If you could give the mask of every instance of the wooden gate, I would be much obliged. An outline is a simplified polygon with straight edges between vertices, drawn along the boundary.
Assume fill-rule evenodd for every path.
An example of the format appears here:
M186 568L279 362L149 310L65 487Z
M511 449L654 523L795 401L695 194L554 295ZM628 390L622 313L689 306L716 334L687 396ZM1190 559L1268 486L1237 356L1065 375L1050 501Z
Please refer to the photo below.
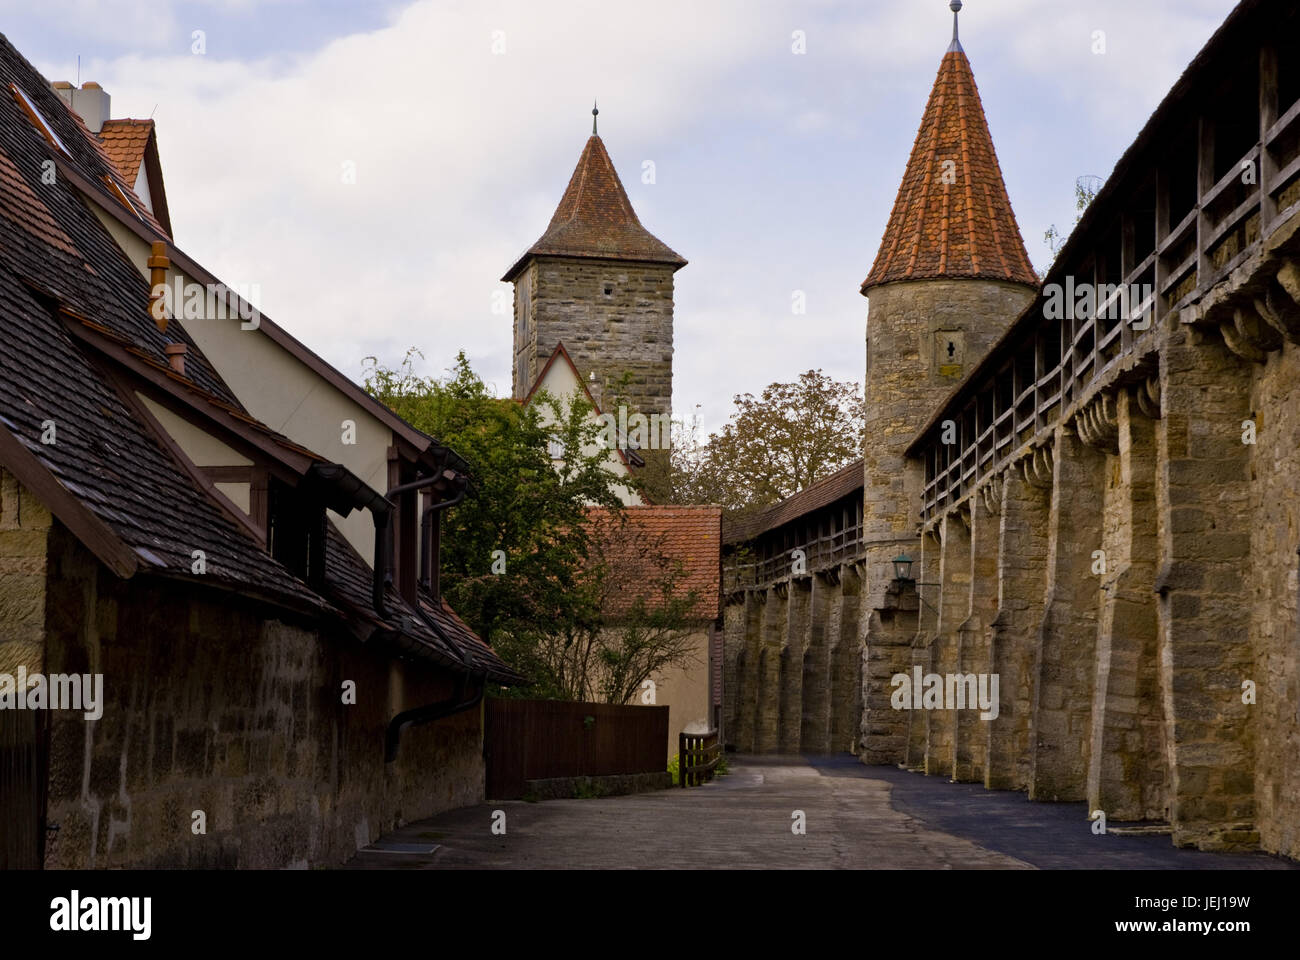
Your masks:
M668 706L625 706L565 701L488 699L485 712L484 749L486 769L486 795L488 799L522 798L526 780L659 772L666 771L666 748L668 740Z
M48 782L48 711L4 709L0 711L0 869L39 869L43 866L46 828L46 805Z

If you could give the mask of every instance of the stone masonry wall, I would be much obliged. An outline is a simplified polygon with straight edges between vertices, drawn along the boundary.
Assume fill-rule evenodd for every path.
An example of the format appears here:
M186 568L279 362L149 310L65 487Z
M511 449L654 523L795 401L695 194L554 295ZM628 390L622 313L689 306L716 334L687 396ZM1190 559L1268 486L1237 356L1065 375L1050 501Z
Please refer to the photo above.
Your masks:
M929 280L886 284L870 290L865 385L866 414L864 456L864 533L867 549L867 584L870 608L881 607L891 578L889 563L901 544L918 551L917 512L923 479L916 462L907 460L903 452L938 406L989 349L1032 298L1032 290L1021 285L979 280Z
M58 868L155 867L302 867L342 863L359 848L402 823L483 799L480 712L474 710L405 732L397 762L384 763L384 733L388 718L401 709L450 697L456 684L450 675L398 664L367 649L350 636L324 635L310 624L281 621L251 602L186 583L139 576L123 582L104 569L60 524L50 531L44 603L46 672L87 672L104 674L104 716L88 723L80 713L54 711L51 731L49 820L58 826L47 848L47 866ZM356 705L341 703L342 681L356 681ZM206 814L206 835L191 832L196 809Z
M1256 443L1250 450L1250 618L1254 667L1251 678L1257 685L1257 703L1251 707L1256 727L1254 793L1262 848L1300 859L1300 722L1300 637L1297 633L1298 549L1300 542L1300 407L1296 400L1296 386L1300 381L1300 347L1290 341L1254 370L1249 416L1256 422Z
M544 257L534 259L516 281L515 312L515 390L518 397L529 388L558 343L562 341L584 378L595 372L596 399L606 408L614 383L626 372L633 376L625 395L630 406L643 413L672 413L673 306L674 280L672 266L588 259L563 259Z
M50 512L6 471L0 468L0 673L14 674L21 665L29 672L42 672L44 659L45 599L45 583L47 543L52 522Z
M854 750L860 723L861 646L859 620L859 577L852 563L789 577L760 588L751 588L729 599L725 614L724 667L729 661L733 686L726 694L726 744L742 753L830 753Z

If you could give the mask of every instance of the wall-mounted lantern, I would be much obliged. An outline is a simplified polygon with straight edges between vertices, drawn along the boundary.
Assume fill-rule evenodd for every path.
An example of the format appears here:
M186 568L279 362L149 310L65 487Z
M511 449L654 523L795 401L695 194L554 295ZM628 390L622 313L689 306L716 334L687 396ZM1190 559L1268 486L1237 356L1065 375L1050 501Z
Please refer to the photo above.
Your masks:
M895 558L892 562L894 567L895 579L902 581L909 581L913 580L911 574L912 558L904 553Z

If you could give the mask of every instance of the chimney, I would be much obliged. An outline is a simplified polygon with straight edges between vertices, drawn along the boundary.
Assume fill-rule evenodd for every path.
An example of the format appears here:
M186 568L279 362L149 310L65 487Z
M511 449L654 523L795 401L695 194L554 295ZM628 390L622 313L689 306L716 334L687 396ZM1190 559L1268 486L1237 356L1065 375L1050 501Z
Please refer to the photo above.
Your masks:
M54 81L51 86L70 108L80 116L89 130L97 134L102 130L103 124L111 117L110 97L97 82L88 81L79 89L68 81Z
M166 252L166 244L161 241L153 241L151 248L151 255L146 262L150 272L150 312L160 332L165 333L168 323L166 297L167 287L167 271L171 265Z
M185 343L181 342L174 342L165 345L165 352L168 358L169 366L174 371L183 377L185 374L185 362L187 347Z

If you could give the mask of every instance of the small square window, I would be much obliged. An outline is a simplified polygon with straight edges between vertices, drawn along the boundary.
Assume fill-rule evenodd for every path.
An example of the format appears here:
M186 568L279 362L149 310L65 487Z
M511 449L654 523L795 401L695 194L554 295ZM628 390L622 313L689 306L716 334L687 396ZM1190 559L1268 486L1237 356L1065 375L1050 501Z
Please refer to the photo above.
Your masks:
M613 297L614 285L612 282L605 282L603 285L603 292L605 297Z

